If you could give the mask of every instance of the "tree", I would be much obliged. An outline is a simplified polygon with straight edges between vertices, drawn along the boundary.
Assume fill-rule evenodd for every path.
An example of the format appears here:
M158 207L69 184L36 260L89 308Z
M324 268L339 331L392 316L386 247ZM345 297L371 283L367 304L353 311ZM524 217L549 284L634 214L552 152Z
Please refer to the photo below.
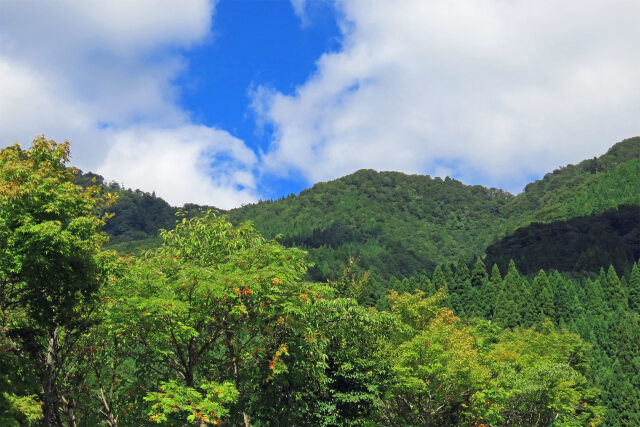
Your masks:
M495 405L500 409L499 419L492 419L491 425L587 425L600 422L604 409L598 405L599 392L590 385L585 375L590 368L588 353L591 347L577 335L563 330L554 329L552 323L547 320L539 328L508 330L501 331L498 341L485 356L493 372L493 385L485 390L484 396L491 398L485 403Z
M251 413L261 417L268 408L288 411L271 415L285 421L287 415L304 413L307 408L296 406L307 402L295 397L319 363L320 352L314 340L304 340L312 335L308 321L309 309L321 299L322 287L300 281L308 265L303 251L281 247L279 243L262 238L249 223L235 227L223 218L210 212L203 218L182 219L173 231L162 232L163 246L149 252L135 263L131 274L116 296L119 315L113 319L114 325L137 341L135 359L157 378L149 385L159 391L147 394L147 399L155 404L149 415L155 421L192 419L205 423L221 422L228 414L233 423L249 425ZM168 388L174 398L165 402ZM286 388L279 379L281 374L286 377ZM200 402L192 405L182 404L189 401ZM233 392L233 399L225 399Z
M640 269L637 262L633 266L631 274L629 280L629 308L632 310L640 313Z
M436 290L438 290L444 287L448 287L449 285L440 265L438 265L434 270L431 281Z
M455 312L462 316L471 310L470 304L473 299L472 292L471 279L468 266L466 262L462 256L460 256L457 264L454 278L449 288L451 307Z
M394 350L394 382L387 390L385 402L386 409L383 415L387 425L467 425L466 408L475 391L479 390L490 377L490 372L487 366L483 365L470 329L459 325L459 320L450 309L440 307L446 297L445 289L443 289L433 296L425 299L422 292L400 295L392 291L389 297L392 311L408 328L413 329L411 336Z
M496 315L498 298L501 287L502 281L502 277L498 266L494 263L492 267L490 276L483 293L485 297L486 305L486 317L494 319Z
M552 289L547 276L543 269L541 270L535 277L532 283L532 293L533 313L532 320L535 322L540 322L546 318L555 319L555 314Z
M488 283L488 277L485 265L480 258L478 258L472 269L471 276L471 282L473 299L470 304L471 314L474 316L487 317L490 311L490 295L488 295L489 288Z
M506 327L512 328L521 325L523 313L521 310L521 297L520 299L522 284L521 277L515 266L514 262L510 260L508 271L500 286L496 299L496 304L494 312L494 320Z
M94 306L97 293L106 278L103 270L101 248L106 239L100 230L105 220L94 215L99 208L110 200L109 196L101 197L95 187L84 189L74 184L74 173L66 166L69 159L69 142L60 144L38 136L27 151L17 144L0 151L0 317L2 338L8 342L15 355L28 362L41 387L36 393L43 401L43 425L62 425L60 407L67 404L59 392L59 378L65 371L66 357L79 335L86 329L88 316Z
M626 310L628 307L627 297L625 296L618 276L613 265L610 265L606 276L606 281L603 287L604 289L610 311L622 310Z

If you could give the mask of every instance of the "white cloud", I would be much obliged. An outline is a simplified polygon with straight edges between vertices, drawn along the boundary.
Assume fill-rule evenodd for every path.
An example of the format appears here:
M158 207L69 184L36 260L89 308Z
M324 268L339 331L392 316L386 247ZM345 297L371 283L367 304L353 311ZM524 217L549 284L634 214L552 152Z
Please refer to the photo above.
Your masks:
M219 201L216 207L228 209L254 200L255 183L251 171L256 162L256 155L244 143L225 132L202 126L188 125L166 129L140 127L130 128L109 136L115 142L105 161L97 171L107 177L117 176L122 184L150 192L155 191L172 205L182 205L188 202L206 204L213 200Z
M306 20L307 19L306 10L306 6L307 1L305 0L290 0L291 4L296 15L304 24Z
M189 201L228 207L255 199L255 187L247 168L255 162L242 142L221 131L192 125L188 114L176 104L177 89L171 82L186 66L181 51L209 38L215 2L210 0L175 1L171 0L107 0L85 1L78 0L38 1L3 2L0 17L0 139L6 144L16 141L27 143L38 133L59 140L69 139L72 143L73 164L79 168L104 171L107 179L122 181L129 186L149 191L153 190L173 203ZM222 157L226 158L217 166L208 162Z
M526 1L476 0L407 0L400 2L361 0L336 0L344 38L342 50L319 57L316 72L291 96L261 88L253 101L262 120L274 124L275 132L273 144L266 154L264 167L273 172L299 169L311 182L337 177L365 167L437 174L449 169L466 182L500 186L518 192L532 174L540 174L565 164L603 153L614 142L640 133L637 119L640 108L640 50L636 49L640 34L640 2L594 0ZM304 2L292 1L300 16L304 16Z

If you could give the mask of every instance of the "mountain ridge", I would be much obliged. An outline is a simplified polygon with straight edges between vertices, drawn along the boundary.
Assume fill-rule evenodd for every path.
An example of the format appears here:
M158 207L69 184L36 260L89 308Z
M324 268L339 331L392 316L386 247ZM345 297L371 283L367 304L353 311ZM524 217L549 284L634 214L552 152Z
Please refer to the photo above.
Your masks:
M312 273L315 279L328 279L331 272L340 271L350 257L359 257L360 266L383 278L406 276L433 269L436 264L455 261L461 255L469 260L483 255L487 247L532 224L547 224L600 214L623 205L640 205L640 137L626 139L614 145L602 155L560 168L527 185L522 193L515 196L503 190L475 185L467 185L455 179L399 172L364 169L334 180L318 183L298 194L251 204L227 211L217 210L236 224L250 220L262 234L269 238L278 236L284 245L300 247L308 251L315 264ZM175 222L176 208L147 193L128 191L109 183L111 190L119 191L129 205L129 209L113 208L120 228L108 223L107 230L120 251L136 250L136 237L148 247L158 243L153 228L170 228ZM163 214L139 221L156 204ZM196 215L210 207L190 205L183 207Z

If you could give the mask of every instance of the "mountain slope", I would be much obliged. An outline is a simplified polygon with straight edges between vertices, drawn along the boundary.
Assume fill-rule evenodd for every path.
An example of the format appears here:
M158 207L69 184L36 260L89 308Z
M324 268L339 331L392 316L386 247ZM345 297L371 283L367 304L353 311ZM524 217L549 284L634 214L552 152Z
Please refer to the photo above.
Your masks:
M640 204L639 192L640 184L640 136L619 142L598 158L585 160L576 165L567 165L526 186L525 191L513 199L505 208L503 214L510 219L503 233L508 234L516 229L534 222L545 223L567 220L576 217L602 213L607 210L623 204Z
M555 269L566 272L596 272L602 267L613 265L618 272L628 272L632 266L640 257L640 206L623 206L599 214L587 216L576 217L566 221L558 221L545 224L536 222L520 229L487 247L485 263L489 265L497 264L501 271L505 271L511 259L518 265L521 272L525 274L535 274L541 269L549 271Z
M251 221L266 238L280 235L281 243L306 249L316 266L311 271L313 278L323 280L342 270L350 256L359 257L359 265L379 278L401 277L432 270L436 264L456 261L460 255L467 259L481 255L492 243L491 256L501 260L508 256L519 257L507 247L518 247L526 254L526 248L533 245L545 253L535 234L569 227L573 233L582 233L570 220L579 218L578 223L591 225L609 218L604 213L623 205L640 206L640 138L636 137L618 143L602 156L561 168L528 185L524 192L515 197L501 190L465 185L456 180L398 173L363 170L330 182L319 183L299 194L273 201L267 201L224 212L233 223ZM158 244L157 229L174 227L176 209L151 194L123 189L115 184L109 184L105 190L120 192L120 201L110 210L116 214L104 228L112 237L113 246L124 252ZM577 259L590 248L571 243L573 254L568 259ZM192 205L183 207L192 215L199 214L205 207ZM607 255L600 253L602 260L617 256L614 249ZM536 228L535 224L552 224L548 227ZM585 243L593 240L586 239L571 240ZM536 260L518 263L535 265ZM580 264L592 269L591 262ZM558 243L547 239L548 246Z
M467 186L453 179L433 179L428 176L363 170L331 182L317 184L299 195L272 202L263 202L229 211L227 216L235 223L251 220L259 231L269 238L282 233L282 243L307 249L316 265L314 272L317 279L323 279L340 270L349 256L360 256L359 265L382 277L401 276L432 269L437 263L457 258L460 253L470 256L483 250L493 237L492 231L505 220L500 215L501 209L513 196L503 191L476 186Z
M93 186L101 186L103 191L118 195L117 201L114 205L107 208L103 213L114 214L106 223L104 230L110 237L109 248L124 253L128 253L159 246L161 241L158 235L160 229L173 229L176 223L176 215L180 210L189 212L188 216L196 215L212 207L191 204L187 204L181 208L173 207L153 193L149 193L138 190L127 189L114 182L106 183L102 176L90 172L84 173L76 168L76 183L84 187Z
M399 277L431 270L433 265L444 262L455 262L460 255L466 258L483 254L487 246L530 224L564 222L574 218L598 215L622 205L640 205L640 138L631 138L616 144L602 156L562 168L527 186L526 191L515 197L500 190L465 185L455 180L388 172L361 171L334 181L318 184L300 194L273 202L264 202L230 211L228 215L233 222L251 220L261 232L270 237L282 232L282 243L307 249L316 265L317 278L325 278L327 273L338 271L348 256L360 256L360 265L383 277L394 275ZM590 248L572 244L573 259L577 259ZM603 261L616 257L617 249L611 249L609 256L599 251ZM525 248L531 243L519 235L519 247ZM581 268L597 268L592 262L583 262Z

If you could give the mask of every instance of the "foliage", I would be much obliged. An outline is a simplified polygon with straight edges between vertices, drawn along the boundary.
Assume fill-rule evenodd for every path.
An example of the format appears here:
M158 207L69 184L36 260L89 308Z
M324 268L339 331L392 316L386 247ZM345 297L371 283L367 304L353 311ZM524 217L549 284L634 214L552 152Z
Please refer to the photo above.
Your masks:
M559 221L548 224L535 223L519 229L512 234L489 246L486 250L486 263L490 265L497 263L502 269L506 268L510 260L514 260L524 274L533 274L542 269L550 270L555 269L566 272L597 272L601 267L613 264L618 271L628 271L636 260L640 257L640 222L640 206L621 205L616 208L597 215L581 216L565 221Z
M106 238L100 231L104 221L93 214L112 200L109 193L99 197L97 188L91 187L84 189L74 184L74 173L66 167L69 156L69 143L58 144L39 136L33 142L30 149L24 150L17 144L0 151L0 304L1 340L19 361L15 364L29 371L22 377L41 385L40 389L20 390L29 396L34 390L43 402L43 424L60 423L59 410L62 405L70 415L71 409L60 392L59 384L71 362L66 356L73 348L76 337L84 331L98 293L108 277L102 267L105 258L100 250Z
M391 301L392 310L402 307L401 317L416 327L415 336L398 347L395 353L394 370L397 380L387 391L385 402L388 412L384 415L391 425L454 425L465 423L465 410L469 409L468 402L470 398L490 377L490 372L479 359L475 341L468 328L460 327L457 319L449 309L442 309L434 313L439 297L422 300L419 293L415 295L406 294L402 296L394 295ZM426 315L418 306L431 306Z
M42 407L42 402L38 400L38 396L34 394L27 396L18 396L12 393L3 393L4 398L9 402L18 419L24 417L24 424L31 425L37 422L43 418Z
M506 260L498 265L474 256L497 234L534 218L570 220L567 216L597 212L629 199L633 186L617 179L634 173L635 139L617 146L599 160L566 168L529 187L523 196L513 197L498 191L465 186L456 181L363 171L279 202L264 203L228 214L239 226L212 212L181 212L175 229L160 232L161 245L123 258L101 250L106 237L99 232L115 192L122 201L134 193L128 209L159 203L153 196L94 186L89 175L76 176L67 166L68 146L39 138L27 152L13 145L0 153L0 385L0 421L4 426L37 423L44 425L321 425L636 425L640 423L640 330L638 265L626 257L626 270L607 265L597 275L569 277L551 268L531 276L522 275L518 262ZM587 212L580 207L585 193L615 185L623 189ZM135 236L135 226L151 239L160 221L134 225L139 212L120 223L123 239ZM633 241L633 205L603 214L632 219L625 240ZM567 207L553 207L558 200L543 194L549 190L574 192ZM244 214L256 214L257 228L266 227L267 239L251 223L239 221ZM303 251L290 245L307 247L318 264L314 270ZM610 226L619 231L627 225L611 220ZM284 230L288 233L279 241L269 239ZM309 281L310 277L332 280Z
M281 235L280 243L305 249L314 265L308 275L315 280L335 279L351 257L359 259L359 270L371 272L371 293L380 296L386 292L384 284L391 277L401 278L431 271L438 264L456 262L461 255L467 261L483 253L488 246L489 266L496 262L504 269L512 257L525 273L535 273L539 268L583 272L596 272L602 266L613 264L622 272L638 258L637 231L628 231L636 225L633 209L639 205L640 138L631 138L615 145L603 156L561 168L528 185L524 192L514 197L500 190L464 185L454 179L363 170L331 182L319 183L298 195L241 207L227 212L229 219L235 224L251 220L260 232L269 238ZM108 191L119 193L119 202L108 211L118 213L104 228L111 235L113 248L125 253L160 246L157 229L173 227L175 209L152 194L123 189L114 183L107 185ZM184 208L193 215L201 215L206 207L191 205ZM99 184L103 178L89 173L77 178L84 183L90 183L93 176ZM564 245L552 236L561 234Z
M460 252L468 256L481 251L492 239L491 231L501 220L500 209L512 196L500 190L465 185L455 180L389 172L361 171L328 183L320 183L296 196L246 206L228 212L229 219L236 224L250 219L265 236L275 236L282 233L281 242L287 246L295 246L307 250L315 265L310 274L316 280L334 279L336 272L342 271L349 257L358 257L361 270L370 271L374 279L407 276L423 270L431 270L437 263L456 258Z
M180 208L170 206L166 201L156 196L154 192L150 193L137 190L128 189L114 182L106 183L102 176L89 172L84 174L81 170L75 169L76 173L75 183L85 188L94 187L101 188L101 192L117 195L117 202L102 209L101 214L108 213L111 217L103 229L111 237L106 246L123 254L139 252L145 250L159 247L163 243L158 233L162 229L170 229L174 227L176 214L180 211L186 213L188 217L201 215L213 207L203 206L189 203Z
M191 423L208 423L216 425L220 425L220 419L229 416L229 410L222 405L237 402L238 394L236 389L229 381L222 384L211 382L204 382L197 388L182 386L173 381L160 384L160 392L149 392L144 400L153 403L151 412L149 414L149 420L159 424L168 421L168 414L185 413L180 418L184 418Z

